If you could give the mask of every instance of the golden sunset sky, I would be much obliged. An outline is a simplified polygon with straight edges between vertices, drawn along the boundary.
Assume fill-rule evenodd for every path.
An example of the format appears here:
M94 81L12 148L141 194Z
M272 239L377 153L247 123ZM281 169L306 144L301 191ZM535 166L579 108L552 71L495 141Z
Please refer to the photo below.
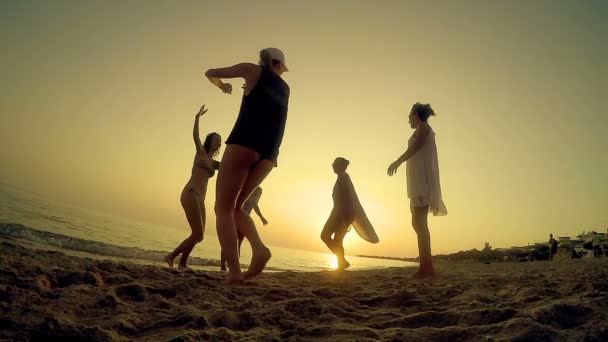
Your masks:
M608 97L608 1L144 1L1 1L0 6L2 90L0 94L0 181L40 193L54 199L121 216L172 227L168 234L181 234L188 230L178 197L188 179L195 150L191 134L194 115L203 102L210 110L201 120L201 135L217 130L226 139L236 119L241 99L242 79L233 79L234 93L226 96L203 77L206 69L256 61L260 49L273 46L284 50L290 71L283 75L291 90L287 127L278 165L265 183L261 206L271 225L260 229L264 240L271 245L326 251L318 236L331 209L331 192L335 178L330 165L337 155L351 160L349 171L360 199L382 242L373 246L350 234L346 241L347 254L417 256L416 238L412 229L405 182L405 164L393 178L386 175L387 166L405 150L411 130L406 119L413 102L430 102L438 115L429 120L437 138L443 195L449 216L429 218L434 254L482 247L486 240L497 248L548 240L548 234L573 235L592 228L604 231L608 225L608 120L605 101ZM213 210L215 183L213 177L206 201L208 217L207 237L216 239Z

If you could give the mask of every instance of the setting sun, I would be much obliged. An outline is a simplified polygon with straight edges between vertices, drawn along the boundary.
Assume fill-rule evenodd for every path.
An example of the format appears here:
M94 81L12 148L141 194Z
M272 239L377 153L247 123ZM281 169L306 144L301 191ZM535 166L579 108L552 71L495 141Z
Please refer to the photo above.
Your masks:
M329 258L329 268L334 270L338 268L338 260L336 255L332 254L327 254Z
M606 284L608 280L608 117L605 103L608 75L608 0L537 0L533 1L461 0L211 1L7 0L0 2L1 71L0 128L0 340L158 340L297 341L574 340L607 340Z

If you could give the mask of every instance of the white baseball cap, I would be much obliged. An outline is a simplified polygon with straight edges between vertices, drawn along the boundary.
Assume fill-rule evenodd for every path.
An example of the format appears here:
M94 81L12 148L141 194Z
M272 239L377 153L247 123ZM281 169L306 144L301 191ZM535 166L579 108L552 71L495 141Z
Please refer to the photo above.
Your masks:
M266 49L269 53L269 54L272 59L280 61L282 63L284 70L284 71L288 71L285 60L285 57L283 53L280 49L274 48L266 48Z

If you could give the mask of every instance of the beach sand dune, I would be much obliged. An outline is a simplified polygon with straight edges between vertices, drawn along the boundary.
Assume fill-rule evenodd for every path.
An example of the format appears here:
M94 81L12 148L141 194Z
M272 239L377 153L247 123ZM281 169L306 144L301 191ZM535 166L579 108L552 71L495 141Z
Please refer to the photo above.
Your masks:
M167 268L69 256L60 252L37 250L3 242L0 253L0 339L31 340L47 340L51 338L98 341L128 340L183 341L208 340L224 341L239 340L290 341L325 340L454 341L483 340L550 341L555 340L608 341L608 258L557 262L474 264L438 264L439 277L425 282L410 279L415 268L397 268L369 271L297 273L285 272L264 274L243 287L226 287L221 272L186 271L181 273Z

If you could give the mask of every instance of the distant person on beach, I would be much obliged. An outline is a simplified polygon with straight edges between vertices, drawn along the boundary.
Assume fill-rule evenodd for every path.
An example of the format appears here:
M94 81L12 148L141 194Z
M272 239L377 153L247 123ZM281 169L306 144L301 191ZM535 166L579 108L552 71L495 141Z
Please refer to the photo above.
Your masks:
M438 157L434 131L428 123L428 118L435 115L434 111L429 104L415 103L412 108L409 115L409 123L414 132L408 142L408 148L399 158L390 165L387 172L389 176L394 175L401 164L406 161L407 194L410 201L410 207L412 214L412 224L418 239L420 267L414 276L418 278L425 278L434 276L435 272L432 260L430 236L427 219L430 211L436 216L447 215L447 210L442 199L440 183Z
M550 234L549 244L550 256L550 260L553 260L554 256L557 252L558 243L557 242L553 237L553 234Z
M254 210L262 222L263 225L267 225L269 223L263 215L259 207L259 203L262 193L262 187L257 187L245 203L242 210L248 215L251 216L251 211ZM240 257L240 252L242 243L244 239L244 235L237 230L238 242L238 252ZM222 252L221 259L221 270L226 272L226 261L224 256Z
M244 279L256 276L262 272L271 257L271 253L261 240L253 220L244 212L242 207L251 194L263 181L277 164L277 160L286 124L290 88L281 76L287 69L283 52L275 48L266 48L259 52L259 64L242 63L229 67L207 70L205 74L209 80L226 94L232 94L232 85L221 80L228 78L244 78L245 84L239 115L231 133L226 142L227 146L223 156L217 180L215 209L217 220L218 237L229 268L227 284L244 284ZM248 271L242 274L239 261L237 228L248 240L252 248L252 257Z
M172 252L168 255L164 259L170 267L174 267L174 259L181 254L178 269L185 269L187 266L187 260L195 245L203 240L206 220L206 212L204 202L208 181L219 167L220 163L214 159L217 155L221 146L221 138L219 134L214 132L207 135L204 143L201 143L199 135L199 118L204 115L207 111L204 104L195 116L193 135L196 150L190 179L182 190L180 201L191 229L191 235L187 238Z
M350 263L345 258L345 253L343 245L343 240L351 224L360 236L366 240L376 244L379 240L360 203L350 177L346 171L350 161L338 156L334 161L332 165L333 171L338 175L333 190L332 195L334 206L326 223L320 235L321 239L333 253L337 256L338 262L338 270L343 270L349 267Z

